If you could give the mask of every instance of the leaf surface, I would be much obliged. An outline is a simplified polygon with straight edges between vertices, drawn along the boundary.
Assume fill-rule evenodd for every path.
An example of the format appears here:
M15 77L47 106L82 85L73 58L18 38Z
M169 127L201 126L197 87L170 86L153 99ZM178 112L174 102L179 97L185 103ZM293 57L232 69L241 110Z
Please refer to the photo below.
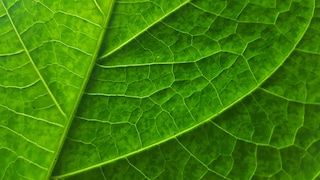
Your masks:
M32 0L1 0L0 11L0 156L0 179L60 179L318 179L320 175L320 93L320 64L319 60L320 50L320 4L314 0L284 0L278 1L264 0L171 0L118 0L114 1L90 0L68 1Z
M173 11L164 11L157 13L156 9L165 5L158 1L134 2L120 1L116 2L110 25L106 33L106 39L97 62L60 158L55 170L56 178L70 177L76 179L94 177L98 179L125 179L129 177L136 179L225 179L276 178L311 179L318 176L319 168L318 153L309 153L309 148L318 149L315 142L318 137L317 133L311 133L309 142L301 146L298 136L304 128L306 121L319 124L312 109L319 108L316 90L319 86L319 76L316 69L305 70L304 66L318 68L318 48L310 49L308 41L311 36L317 36L316 24L318 12L313 1L301 1L297 2L285 1L211 1L199 0L184 2L173 7ZM294 89L299 76L300 89ZM309 76L313 76L314 82L310 82Z
M7 0L0 3L0 46L0 95L0 112L1 116L0 125L0 179L42 179L49 178L62 146L90 73L96 59L107 21L106 12L112 6L110 2L98 3L94 1L86 4L80 3L75 4L66 2L61 3L48 0L40 1L25 0L21 1ZM78 11L75 7L83 10Z

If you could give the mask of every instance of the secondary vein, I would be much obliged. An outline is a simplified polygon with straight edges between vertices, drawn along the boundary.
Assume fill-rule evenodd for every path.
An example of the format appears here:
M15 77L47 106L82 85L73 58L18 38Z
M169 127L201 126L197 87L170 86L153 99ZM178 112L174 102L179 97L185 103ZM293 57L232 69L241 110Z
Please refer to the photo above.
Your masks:
M65 120L69 120L68 119L66 115L59 104L58 103L56 99L48 86L45 81L38 69L33 60L31 56L22 39L21 38L20 34L19 34L15 25L8 11L8 10L4 4L2 0L1 3L11 24L24 50L25 51L27 56L35 70L40 79L48 93L56 106L65 119Z

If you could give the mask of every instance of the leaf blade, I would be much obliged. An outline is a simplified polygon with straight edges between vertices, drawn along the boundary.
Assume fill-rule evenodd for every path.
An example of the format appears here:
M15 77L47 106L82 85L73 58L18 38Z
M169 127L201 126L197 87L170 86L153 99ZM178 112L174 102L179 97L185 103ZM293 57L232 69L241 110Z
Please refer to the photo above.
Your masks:
M75 5L85 11L77 11L72 4L47 1L32 1L28 0L20 1L11 1L1 1L1 16L0 20L2 25L0 31L1 40L0 59L1 74L0 83L1 98L0 102L1 116L0 124L1 132L0 144L1 148L1 164L0 177L8 179L45 179L49 178L64 140L82 93L81 89L85 87L87 79L91 72L89 63L94 64L98 52L99 38L101 43L107 17L99 10L97 1L89 3L79 3ZM112 0L101 4L107 15L112 5Z

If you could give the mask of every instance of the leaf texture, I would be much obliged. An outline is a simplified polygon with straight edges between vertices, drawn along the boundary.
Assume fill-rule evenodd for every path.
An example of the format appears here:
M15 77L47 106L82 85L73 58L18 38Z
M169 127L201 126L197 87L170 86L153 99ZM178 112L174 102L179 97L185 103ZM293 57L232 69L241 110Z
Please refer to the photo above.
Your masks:
M320 179L320 72L320 3L315 0L171 0L118 0L114 1L92 0L58 1L42 0L4 0L0 7L0 179L189 179Z
M0 53L0 112L1 116L0 125L0 179L42 179L49 178L67 133L88 78L96 58L107 20L104 9L108 9L110 2L99 2L93 1L87 4L61 3L48 0L39 1L25 0L8 0L1 1L0 10L0 42L1 46Z
M319 86L319 74L315 74L319 68L318 55L318 46L311 48L309 39L318 35L317 24L319 12L314 1L211 1L199 0L182 2L174 7L174 11L163 10L158 14L154 9L165 6L158 1L117 1L114 10L105 41L111 43L104 44L85 93L57 166L55 178L85 179L91 177L99 179L194 179L249 179L253 178L296 179L312 179L319 176L320 167L317 149L318 129L309 132L307 122L319 126L315 109L320 108L317 90ZM306 132L311 139L307 142L301 142ZM156 13L145 13L152 10Z

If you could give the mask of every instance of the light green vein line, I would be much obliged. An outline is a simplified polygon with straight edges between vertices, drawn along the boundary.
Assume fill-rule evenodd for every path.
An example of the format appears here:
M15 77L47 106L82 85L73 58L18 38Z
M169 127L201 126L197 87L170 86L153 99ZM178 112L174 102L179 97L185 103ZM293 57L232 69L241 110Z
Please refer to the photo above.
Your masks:
M57 66L64 69L70 73L82 79L84 79L84 77L82 75L78 74L77 73L72 71L72 70L65 66L57 63L49 63L44 66L38 69L44 69L51 66Z
M54 153L54 151L46 148L29 139L23 135L5 126L1 125L0 124L0 128L2 128L7 130L18 136L22 138L28 142L38 147L39 148L51 153Z
M108 65L96 64L96 66L103 68L122 68L142 66L160 65L168 65L181 64L185 64L198 62L203 59L217 54L220 53L229 53L238 56L240 56L240 54L237 54L233 52L223 50L219 50L217 51L213 51L213 52L206 55L198 58L191 61L170 61L164 62L166 61L158 62L150 62L139 64L138 63L134 64L126 64L112 65Z
M29 163L34 165L35 166L39 168L47 171L49 169L47 168L42 166L37 163L34 162L22 156L16 156L20 159L23 159L25 161L29 162Z
M22 49L21 50L14 52L9 53L5 53L1 54L0 52L0 57L3 56L8 56L17 55L25 51ZM0 35L1 35L1 34L0 33Z
M127 161L130 166L131 166L142 175L148 180L151 180L148 176L143 173L140 169L135 166L126 158Z
M66 115L62 109L61 108L51 91L47 85L45 81L34 62L30 54L19 34L17 30L9 13L6 7L3 2L2 0L1 3L4 9L11 24L20 42L23 47L23 48L31 63L39 77L42 82L48 93L52 99L54 103L59 110L60 112L66 120L68 119Z
M136 154L144 151L153 147L157 146L170 140L175 139L180 136L202 125L211 121L212 123L214 123L218 128L231 135L237 139L236 137L213 122L211 120L232 107L243 99L251 94L256 90L273 74L280 68L288 57L292 54L304 35L308 29L310 25L312 18L310 18L308 23L309 23L305 28L303 32L294 46L284 59L282 63L281 63L270 72L269 76L264 77L264 79L259 83L253 89L249 91L240 98L227 106L224 108L218 113L214 114L210 117L197 124L186 129L174 135L162 140L150 145L144 147L135 151L133 151L118 157L84 168L64 174L55 176L52 176L53 179L65 178L66 177L74 175L80 173L109 164L121 159L123 159ZM315 1L313 1L313 10L311 16L312 17L314 17L315 5ZM253 143L259 145L263 145L265 144L255 143ZM246 140L242 141L248 142L250 142Z
M292 102L294 102L307 105L320 105L320 102L310 102L297 100L285 97L285 96L277 94L264 88L260 88L262 87L258 88L260 89L266 93L267 93L276 97Z
M0 104L0 107L2 107L15 114L27 117L28 118L33 119L39 121L40 121L53 125L63 128L64 128L64 126L60 124L49 121L48 120L33 116L29 115L24 113L18 112L6 106L4 106Z
M104 17L106 17L105 13L103 11L99 5L96 0L94 0L94 2L96 6Z
M319 178L320 176L320 171L311 179L314 180L315 180Z
M32 161L28 159L23 156L19 155L14 151L6 147L0 147L0 149L5 149L9 151L14 154L17 158L22 159L30 163L31 164L32 164L44 170L48 170L47 168L40 165L39 164ZM11 163L9 163L8 166L9 167Z
M57 13L59 13L73 17L80 19L93 25L97 27L102 28L99 24L93 22L78 15L72 14L67 12L61 11L57 11Z
M217 174L219 176L224 177L223 175L215 171L208 167L208 165L203 162L195 155L186 147L178 140L180 139L175 138L177 139L175 139L178 144L192 157L197 161L204 167L209 171L211 171L213 173Z
M10 72L17 70L17 69L21 69L25 66L26 66L31 62L28 61L26 62L25 63L18 66L16 66L12 68L9 68L5 67L7 68L0 66L1 69L3 69L7 71L12 71Z
M297 48L296 47L295 51L300 52L311 54L316 55L320 55L320 52L315 52L308 50Z
M190 2L190 0L189 0L187 1L186 1L181 4L175 8L173 9L163 16L156 21L155 21L147 26L138 33L133 36L121 44L116 48L104 55L103 55L97 59L100 60L104 58L117 51L130 42L140 35L145 32L153 26L167 17L182 7Z
M34 47L35 48L29 50L30 52L34 51L42 46L47 43L59 43L67 47L78 51L89 56L91 56L93 55L85 51L80 49L81 48L74 47L71 45L67 44L62 41L58 40L56 40L52 39L54 40L44 41L39 45L40 46Z
M29 84L22 86L7 85L0 84L0 87L5 88L11 88L20 89L24 89L32 86L36 84L41 80L39 79L35 80L37 81L32 82Z

